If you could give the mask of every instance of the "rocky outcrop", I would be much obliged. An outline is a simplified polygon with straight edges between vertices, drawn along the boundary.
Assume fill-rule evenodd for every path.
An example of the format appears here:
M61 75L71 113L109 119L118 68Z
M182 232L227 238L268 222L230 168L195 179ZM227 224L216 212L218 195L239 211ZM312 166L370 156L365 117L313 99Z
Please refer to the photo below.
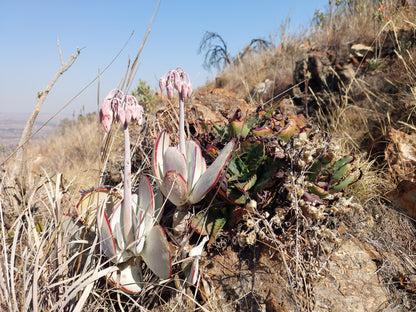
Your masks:
M352 312L373 311L380 311L388 304L388 294L387 289L381 283L377 274L378 267L374 261L381 258L369 245L362 243L355 238L342 244L339 249L334 252L329 259L326 267L324 276L313 284L315 299L315 307L313 311L320 312L339 312L348 311Z
M220 255L215 255L202 260L200 291L202 296L206 302L216 302L216 306L222 306L221 311L299 311L340 312L347 311L356 312L367 311L372 312L381 311L388 303L388 291L379 278L377 272L378 268L376 262L381 260L381 256L371 246L356 239L346 240L336 249L332 253L327 262L323 264L320 277L312 281L308 297L302 298L291 287L285 267L282 261L264 248L262 252L260 247L248 249L236 252L229 248Z

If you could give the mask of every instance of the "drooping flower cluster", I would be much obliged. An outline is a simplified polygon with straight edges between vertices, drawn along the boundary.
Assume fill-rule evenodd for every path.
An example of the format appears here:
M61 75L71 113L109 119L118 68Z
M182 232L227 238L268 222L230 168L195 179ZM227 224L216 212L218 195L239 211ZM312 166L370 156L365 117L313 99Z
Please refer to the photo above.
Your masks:
M139 125L142 124L143 107L139 105L135 97L131 95L124 95L123 92L117 89L114 89L107 95L103 102L102 107L99 112L100 120L106 132L109 131L113 122L120 122L125 128L132 120L136 120Z
M160 78L159 82L159 86L162 92L166 88L168 99L172 99L175 88L179 92L179 96L183 99L190 98L192 93L192 86L188 75L180 66L175 70L169 70L165 75Z

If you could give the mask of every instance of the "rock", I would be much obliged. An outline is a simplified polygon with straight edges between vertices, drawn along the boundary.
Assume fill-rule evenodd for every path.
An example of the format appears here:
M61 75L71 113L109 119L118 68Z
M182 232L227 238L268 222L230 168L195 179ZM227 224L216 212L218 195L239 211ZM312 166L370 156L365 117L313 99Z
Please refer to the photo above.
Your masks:
M351 49L351 57L359 58L361 60L373 56L373 48L370 46L365 45L360 43L356 44L353 44L350 49Z
M266 255L255 254L254 249L248 249L238 252L233 252L229 246L221 255L217 255L202 260L200 271L202 275L201 282L204 287L201 291L201 295L204 297L206 302L212 302L223 311L296 311L296 307L292 297L291 291L286 280L286 275L282 263ZM253 262L256 257L259 257L258 261Z
M401 131L391 128L389 132L386 137L387 142L389 142L385 150L385 158L389 168L390 172L401 180L411 180L415 178L416 160L416 133L408 134Z
M345 64L338 69L337 72L341 80L344 84L345 85L347 85L355 78L356 72L352 64L348 63L346 64Z
M392 202L394 205L394 207L403 211L410 217L416 221L416 183L408 180L404 180L399 183L396 189L388 193L387 196Z
M307 88L311 88L316 93L325 90L331 90L329 91L339 90L341 84L349 83L355 74L353 66L345 62L346 61L341 62L336 54L334 50L315 50L309 52L306 57L296 62L293 79L295 85L298 84L301 91L305 93L309 92Z
M262 94L270 92L273 87L274 83L272 80L268 79L265 80L265 81L258 83L256 87L254 88L253 92L255 93Z
M313 284L316 305L313 311L320 312L329 311L333 312L354 311L379 311L388 303L387 291L381 284L377 275L377 267L374 261L374 254L366 250L362 243L355 239L344 242L342 245L330 258L327 265L327 275Z
M225 78L224 80L222 77L218 76L215 79L215 87L218 88L223 88L226 84Z
M215 306L220 307L222 311L296 311L297 307L293 299L293 294L287 279L287 273L281 260L265 252L248 248L237 252L228 247L222 254L206 258L201 261L201 294L206 302L216 302ZM388 292L379 280L375 261L382 261L382 256L370 245L353 238L344 242L339 249L335 250L326 265L320 277L312 281L310 297L303 302L316 312L373 311L379 311L388 304Z
M244 99L239 98L236 94L225 89L220 89L216 88L211 90L204 90L195 94L192 100L192 104L187 106L187 113L188 121L191 125L197 119L209 120L216 123L223 123L230 117L237 108L240 108L244 114L249 111L253 111L255 108L248 105Z
M279 108L281 111L283 113L287 115L294 115L301 114L303 111L303 107L296 106L291 98L284 98L280 103Z
M323 89L326 83L326 78L330 74L329 71L327 60L324 53L315 53L308 55L308 70L310 73L310 84L311 88L318 90Z
M391 29L389 29L380 34L380 42L382 42L381 53L381 57L383 57L395 55L396 51L399 51L404 48L408 49L413 46L414 46L416 38L416 34L413 27L406 26L404 27L394 27Z

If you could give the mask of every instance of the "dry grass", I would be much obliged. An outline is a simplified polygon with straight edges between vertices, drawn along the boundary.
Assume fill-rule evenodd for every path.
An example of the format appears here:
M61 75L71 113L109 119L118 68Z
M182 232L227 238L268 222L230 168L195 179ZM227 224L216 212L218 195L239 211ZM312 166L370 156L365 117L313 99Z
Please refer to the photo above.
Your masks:
M76 182L81 189L95 184L99 176L99 155L104 133L95 113L85 116L79 116L77 120L66 120L60 124L54 134L39 144L31 147L28 153L30 158L33 159L30 170L33 175L41 176L46 172L61 172L65 178L71 180L76 177Z
M233 64L218 76L216 84L233 91L241 98L246 98L251 103L254 101L249 97L258 83L270 79L277 83L274 87L273 94L277 94L285 91L292 82L292 78L295 65L294 61L302 57L302 51L299 47L302 39L294 37L287 40L284 50L280 47L276 49L264 51L260 53L254 52L245 57L243 61Z
M87 279L91 282L100 277L100 272L103 267L96 261L99 259L88 259L84 265L84 272L75 273L71 268L79 255L70 251L72 247L70 241L75 237L81 238L78 229L66 229L64 212L66 214L72 205L71 198L74 194L61 181L61 176L57 175L54 179L47 176L39 180L35 188L31 191L22 211L11 224L5 224L4 219L10 204L4 197L5 191L4 186L6 182L4 176L2 182L1 220L2 240L2 281L1 288L2 308L11 311L66 310L70 307L75 308L76 304L74 296L86 290L83 284ZM83 241L74 241L72 246L79 246Z

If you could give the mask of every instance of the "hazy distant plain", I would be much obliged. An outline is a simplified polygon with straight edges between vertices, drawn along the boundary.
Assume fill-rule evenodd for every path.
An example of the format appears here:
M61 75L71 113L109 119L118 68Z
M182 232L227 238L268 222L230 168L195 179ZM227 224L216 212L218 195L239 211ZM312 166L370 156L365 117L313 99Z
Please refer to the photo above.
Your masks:
M8 148L15 146L19 143L20 137L27 121L30 116L29 114L18 113L14 114L8 114L0 113L0 146ZM50 121L33 139L35 140L46 137L54 131L59 123L64 117L57 117ZM33 128L33 132L40 128L51 116L47 114L39 114L37 118Z

